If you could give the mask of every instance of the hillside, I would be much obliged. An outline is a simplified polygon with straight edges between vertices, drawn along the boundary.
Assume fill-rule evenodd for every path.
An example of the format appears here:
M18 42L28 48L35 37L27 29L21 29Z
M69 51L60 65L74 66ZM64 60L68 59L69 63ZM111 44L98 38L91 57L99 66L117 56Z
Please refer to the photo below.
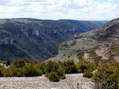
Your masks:
M63 60L68 58L69 59L74 59L76 61L78 59L77 56L79 57L80 56L84 58L86 60L91 62L99 59L104 61L105 60L113 60L119 62L119 19L115 19L111 21L106 24L102 27L98 29L87 32L80 34L81 35L72 40L64 42L61 46L60 44L60 48L58 56L52 59L58 60L62 60L61 59Z
M95 29L99 27L106 22L104 21L100 22L96 21L85 21L67 20L54 20L56 21L50 20L46 20L30 19L21 18L17 19L1 19L0 22L0 59L3 60L11 60L19 58L33 60L42 60L47 59L54 56L58 53L58 48L59 44L67 40L69 40L78 35L82 32L86 32L90 30Z

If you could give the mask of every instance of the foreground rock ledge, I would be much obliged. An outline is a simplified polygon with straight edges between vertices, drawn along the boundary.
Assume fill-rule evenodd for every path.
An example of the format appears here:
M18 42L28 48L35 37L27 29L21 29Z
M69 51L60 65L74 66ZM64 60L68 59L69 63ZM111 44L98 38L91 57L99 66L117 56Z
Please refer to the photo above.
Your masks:
M66 74L66 79L64 80L59 81L61 82L50 82L47 78L43 76L39 77L20 77L22 78L14 77L2 78L1 76L0 81L0 89L94 89L94 83L89 79L83 77L82 74L68 74L67 76Z

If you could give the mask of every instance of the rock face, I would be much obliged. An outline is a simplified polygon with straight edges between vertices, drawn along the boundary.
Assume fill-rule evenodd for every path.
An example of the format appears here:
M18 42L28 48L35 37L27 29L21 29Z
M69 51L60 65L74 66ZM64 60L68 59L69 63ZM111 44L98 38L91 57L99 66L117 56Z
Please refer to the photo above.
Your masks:
M103 48L99 48L95 50L97 56L101 56L103 60L108 60L111 55L111 49L107 47L101 47Z
M59 60L60 59L64 59L69 58L66 56L70 56L69 59L72 59L72 56L69 55L76 55L74 56L81 54L79 53L84 52L84 59L90 61L90 62L95 60L97 57L97 59L108 60L112 60L119 61L119 19L115 19L111 21L106 24L102 27L98 29L83 33L78 37L70 41L67 41L63 43L62 44L60 47L59 55L58 56L53 59L55 59ZM73 44L68 44L71 43Z
M67 20L60 20L54 21L50 20L46 20L28 19L22 18L20 19L1 19L0 22L0 59L3 60L10 60L18 58L33 60L42 60L47 59L56 55L58 51L58 48L59 44L67 40L71 39L75 36L79 35L82 32L86 32L86 31L94 29L100 26L106 22L87 21L83 21Z

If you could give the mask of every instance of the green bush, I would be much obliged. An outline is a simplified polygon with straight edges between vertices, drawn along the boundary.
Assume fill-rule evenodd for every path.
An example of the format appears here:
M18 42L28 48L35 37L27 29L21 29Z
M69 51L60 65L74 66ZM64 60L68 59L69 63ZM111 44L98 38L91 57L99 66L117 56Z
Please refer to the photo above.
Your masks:
M118 87L119 83L118 80L119 82L119 67L114 66L107 64L109 65L103 65L103 67L100 66L100 67L96 73L94 75L93 79L95 80L96 88L97 89L119 89L119 85Z
M65 79L65 72L64 67L60 65L56 72L57 72L57 73L60 78L61 79Z
M41 70L39 68L38 69L36 65L31 63L27 63L26 65L22 70L23 76L27 77L34 76L41 76L42 74Z
M74 73L78 73L77 67L76 66L74 62L75 61L70 60L66 60L65 62L64 60L64 65L65 73L69 74Z
M4 77L23 77L24 76L23 69L21 68L17 68L12 67L2 70L2 73Z
M57 63L53 61L47 61L45 64L44 72L46 73L55 72L56 72L59 66L58 63Z
M2 73L4 77L27 77L38 76L42 75L41 71L39 68L38 69L36 65L38 64L32 63L26 63L22 61L17 61L13 62L13 64L8 68L4 68L4 70L1 70L1 74Z
M11 69L5 69L1 71L3 72L2 73L4 77L15 77L16 74L14 74L14 71ZM15 72L16 73L17 73L17 71Z
M5 76L3 75L2 71L6 69L2 66L0 66L0 77L1 77Z
M93 73L91 72L86 71L86 72L83 73L83 77L85 77L89 78L93 77Z
M44 69L44 74L45 72L46 77L48 77L50 81L52 81L56 82L60 80L61 79L65 79L65 68L63 64L64 63L59 62L47 61L44 66L43 64L40 68L43 68L40 70ZM56 79L53 78L57 77L56 78Z
M84 61L81 61L77 64L76 64L78 72L81 73L83 73L87 71L92 72L97 69L97 66L99 66L95 63L88 63Z
M26 62L24 60L20 59L17 59L13 61L11 65L12 66L17 68L21 68L24 67Z
M79 64L77 64L77 68L79 73L84 73L87 69L88 71L89 66L88 68L87 64L83 63Z
M46 76L46 78L47 76L49 80L53 82L57 82L61 79L60 78L56 72L49 72L51 73L47 73Z
M46 63L44 62L39 63L37 64L37 68L40 69L41 73L41 74L45 74L46 70L45 67L46 69Z

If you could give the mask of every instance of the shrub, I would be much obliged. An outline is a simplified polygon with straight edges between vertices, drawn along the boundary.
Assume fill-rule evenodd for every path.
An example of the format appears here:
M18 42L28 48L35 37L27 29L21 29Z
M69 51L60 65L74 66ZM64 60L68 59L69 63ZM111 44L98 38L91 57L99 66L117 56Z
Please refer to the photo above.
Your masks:
M87 70L88 70L88 68L87 64L83 63L79 63L81 64L77 64L77 66L78 72L83 73Z
M44 72L49 79L49 80L53 81L57 81L61 79L65 79L65 68L63 64L64 63L59 62L47 61L44 66L43 64L40 68L44 69ZM56 77L56 80L52 78Z
M57 74L60 78L61 79L65 79L65 72L64 67L60 65L58 69L57 70Z
M68 60L64 61L65 74L66 73L68 74L73 73L77 73L78 72L77 68L75 64L72 60Z
M6 69L2 70L2 73L4 77L11 77L15 76L15 75L11 69ZM16 71L16 73L17 73L17 72Z
M95 63L88 63L84 61L80 61L77 65L76 64L78 72L83 73L87 71L92 72L96 69L97 69L98 65Z
M2 73L4 77L23 77L23 69L21 68L17 68L12 67L2 70Z
M44 62L40 63L38 63L37 66L38 70L39 68L41 72L43 74L45 74L46 70L45 71L46 66L46 63Z
M60 78L56 72L49 72L51 73L47 73L46 76L46 78L47 76L49 80L53 82L57 82L61 79Z
M104 67L104 64L102 68L101 66L95 74L93 78L95 80L96 88L97 89L119 89L118 84L119 84L118 80L119 82L119 71L118 69L117 71L118 67L114 67L114 65L112 68L112 65L105 65Z
M57 71L58 67L59 67L57 63L52 61L47 61L45 64L44 72L46 73L55 72Z
M90 72L86 71L88 72L84 72L83 77L91 78L93 75L93 74L94 73Z
M19 66L18 67L19 63L18 65L19 62L16 63L16 61L14 66L13 63L11 67L10 65L10 67L6 69L5 67L3 71L2 69L2 73L4 77L27 77L38 76L42 75L41 70L38 68L37 68L36 64L32 63L25 63L25 65L21 67L21 65ZM16 65L17 63L17 67ZM20 63L21 63L21 62L20 61Z
M17 68L21 68L24 67L26 62L25 61L21 59L16 59L18 60L14 60L11 65L12 66Z
M5 76L3 75L2 71L6 69L2 66L0 66L0 77L1 77Z
M36 67L36 65L31 63L27 63L26 65L22 70L23 76L27 77L34 76L38 76L42 75L42 73L40 69Z

